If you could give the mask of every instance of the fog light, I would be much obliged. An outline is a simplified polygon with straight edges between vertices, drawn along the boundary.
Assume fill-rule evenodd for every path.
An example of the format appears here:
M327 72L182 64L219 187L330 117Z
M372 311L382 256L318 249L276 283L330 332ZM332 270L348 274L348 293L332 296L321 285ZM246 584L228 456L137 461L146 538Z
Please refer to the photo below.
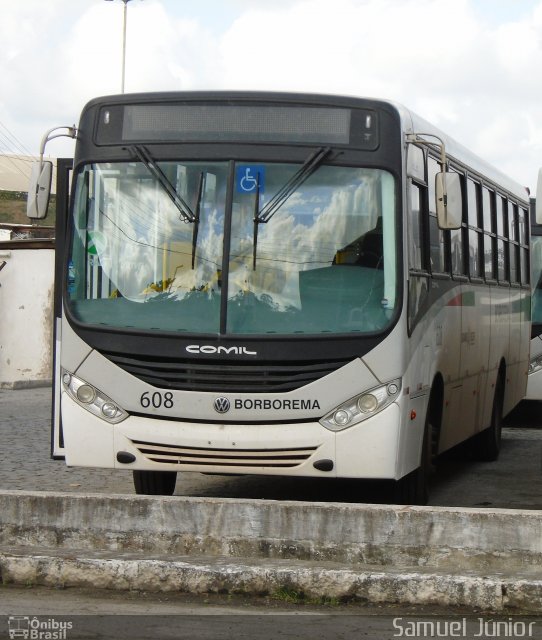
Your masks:
M350 416L347 411L343 410L339 410L334 414L333 418L336 424L340 426L343 426L347 424L350 420Z
M392 396L396 395L399 389L397 384L395 383L390 383L387 388L388 393L391 397Z
M115 418L117 413L117 406L110 402L107 402L102 405L101 410L102 413L106 418L111 419Z
M93 402L95 398L95 391L93 387L87 384L83 384L77 388L76 394L79 401L86 404L89 404Z
M366 413L375 411L378 407L378 400L374 395L370 394L365 394L359 398L358 403L358 407L361 412Z

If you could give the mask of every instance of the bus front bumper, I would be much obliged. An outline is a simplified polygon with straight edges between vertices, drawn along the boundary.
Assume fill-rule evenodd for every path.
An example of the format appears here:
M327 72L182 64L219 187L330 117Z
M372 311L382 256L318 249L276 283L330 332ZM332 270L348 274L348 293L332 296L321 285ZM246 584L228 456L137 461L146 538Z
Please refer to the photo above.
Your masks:
M279 475L325 477L397 479L400 475L397 470L400 421L400 410L396 404L392 404L375 416L356 425L338 432L332 432L316 421L276 424L227 424L186 422L176 419L167 420L148 417L131 416L117 425L112 425L88 412L63 393L62 406L66 462L70 466L113 468L136 470L190 471L206 473ZM133 458L133 462L119 462L119 459L127 460Z

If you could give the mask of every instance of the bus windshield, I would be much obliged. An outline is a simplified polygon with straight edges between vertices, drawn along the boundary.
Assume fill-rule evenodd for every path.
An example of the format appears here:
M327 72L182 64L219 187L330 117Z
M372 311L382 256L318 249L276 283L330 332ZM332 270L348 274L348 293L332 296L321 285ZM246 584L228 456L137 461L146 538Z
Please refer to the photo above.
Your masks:
M383 169L320 165L280 199L280 191L299 174L301 163L158 162L153 171L145 160L136 162L85 165L77 177L66 296L71 313L80 323L149 332L164 331L192 334L312 334L371 333L385 329L398 306L395 178ZM273 218L259 215L274 200Z

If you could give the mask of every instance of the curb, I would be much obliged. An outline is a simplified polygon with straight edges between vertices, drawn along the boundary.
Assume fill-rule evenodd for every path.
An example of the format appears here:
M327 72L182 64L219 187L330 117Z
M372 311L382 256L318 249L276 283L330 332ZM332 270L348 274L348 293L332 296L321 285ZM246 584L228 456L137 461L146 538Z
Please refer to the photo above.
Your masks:
M519 610L542 614L542 512L495 509L469 509L337 503L287 502L217 498L161 497L0 491L0 577L3 583L102 589L264 595L286 590L302 599L452 606L489 611Z
M148 558L93 557L88 553L71 554L42 553L34 549L29 553L0 553L0 575L4 584L36 585L59 588L69 587L202 594L212 593L261 596L276 593L282 590L297 594L300 599L327 601L429 605L452 606L495 612L517 609L526 612L542 612L542 580L525 577L507 577L495 575L455 575L426 571L361 570L325 566L314 563L269 562L251 563L234 561L223 558L201 558L198 563L191 559L168 560Z

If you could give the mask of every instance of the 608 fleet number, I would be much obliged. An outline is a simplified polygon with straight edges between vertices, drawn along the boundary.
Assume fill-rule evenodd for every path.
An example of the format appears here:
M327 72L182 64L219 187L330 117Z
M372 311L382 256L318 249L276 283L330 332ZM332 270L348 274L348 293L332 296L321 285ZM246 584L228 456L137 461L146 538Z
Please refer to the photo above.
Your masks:
M174 405L172 392L168 392L162 393L157 391L155 392L144 392L140 398L140 403L143 408L148 408L152 406L153 408L158 409L162 408L169 409L173 408Z

